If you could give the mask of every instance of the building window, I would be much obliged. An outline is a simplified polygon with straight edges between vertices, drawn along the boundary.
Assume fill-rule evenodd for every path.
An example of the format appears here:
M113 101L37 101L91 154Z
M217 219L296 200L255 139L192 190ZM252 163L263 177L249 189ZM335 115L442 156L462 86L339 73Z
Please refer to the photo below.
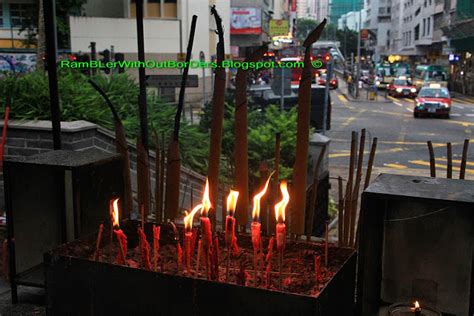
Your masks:
M9 3L10 15L11 23L12 27L21 27L29 17L31 17L34 11L34 4L30 3L11 3L10 5Z
M423 25L422 30L422 36L425 36L426 34L426 23L425 19L423 19L422 24Z
M415 41L419 39L419 35L420 25L418 24L414 29L414 39Z
M431 34L430 33L430 22L431 18L430 16L427 20L427 35Z
M3 13L3 8L4 7L0 6L0 27L3 27L4 26Z

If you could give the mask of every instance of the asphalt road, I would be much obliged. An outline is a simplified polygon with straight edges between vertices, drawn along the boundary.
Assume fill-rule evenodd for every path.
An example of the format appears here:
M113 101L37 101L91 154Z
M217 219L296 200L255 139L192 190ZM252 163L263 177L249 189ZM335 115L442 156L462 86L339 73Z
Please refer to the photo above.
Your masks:
M412 174L424 176L429 176L429 159L427 141L433 142L436 159L437 171L437 176L446 178L446 143L451 141L453 154L453 178L458 178L460 161L464 139L470 139L470 144L466 174L466 179L474 179L474 97L456 96L453 100L451 119L427 118L413 118L414 101L407 98L398 99L390 97L385 101L382 97L377 101L351 101L344 96L341 89L332 90L332 128L327 135L331 138L330 153L330 168L332 176L340 176L347 177L347 167L349 163L351 131L359 131L365 127L367 131L366 153L365 160L367 160L370 147L371 138L378 137L377 152L374 167L374 174L382 173Z

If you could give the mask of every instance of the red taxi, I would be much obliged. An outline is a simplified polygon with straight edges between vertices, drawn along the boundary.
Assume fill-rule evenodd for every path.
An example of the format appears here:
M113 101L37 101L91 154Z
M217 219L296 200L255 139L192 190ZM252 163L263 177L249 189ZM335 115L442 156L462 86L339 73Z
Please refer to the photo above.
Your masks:
M397 97L406 97L415 98L417 94L417 90L416 87L407 79L402 77L392 80L392 81L388 87L388 93L390 96Z
M414 117L419 117L422 115L429 115L438 116L444 118L449 118L450 114L451 106L451 98L448 89L439 85L432 84L431 86L421 88L416 99L415 100Z

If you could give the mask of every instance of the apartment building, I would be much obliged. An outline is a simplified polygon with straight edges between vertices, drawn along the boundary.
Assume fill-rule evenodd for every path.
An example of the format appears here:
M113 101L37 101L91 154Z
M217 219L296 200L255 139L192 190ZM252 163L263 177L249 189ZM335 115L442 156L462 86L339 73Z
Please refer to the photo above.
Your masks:
M365 0L364 5L366 12L366 18L363 24L364 28L369 30L369 40L366 41L365 48L369 55L372 55L372 62L378 62L384 59L388 52L389 45L389 41L391 34L391 14L392 0Z
M35 45L28 46L25 41L27 34L26 32L19 33L24 20L28 18L31 13L36 12L35 0L3 0L0 5L0 49L5 50L20 52L29 48L34 49Z
M367 16L367 13L365 9L363 9L359 11L352 11L342 15L338 20L338 29L343 30L346 28L350 30L357 31L363 27L363 21L365 21Z

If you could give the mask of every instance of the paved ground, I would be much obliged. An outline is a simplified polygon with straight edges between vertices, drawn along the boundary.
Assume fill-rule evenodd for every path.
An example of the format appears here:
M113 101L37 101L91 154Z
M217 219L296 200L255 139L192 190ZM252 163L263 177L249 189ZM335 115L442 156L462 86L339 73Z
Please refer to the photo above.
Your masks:
M332 176L346 176L350 149L351 131L359 131L363 128L367 129L368 139L366 145L366 153L369 149L371 138L378 137L378 145L375 163L375 172L413 174L429 176L429 162L428 151L426 141L431 140L434 144L438 176L445 176L446 168L446 143L451 141L453 150L453 178L458 176L461 153L464 139L471 139L471 146L469 152L466 179L474 179L474 146L473 142L474 120L474 97L459 96L453 99L453 105L450 119L426 118L413 118L413 112L414 100L406 98L397 99L390 97L386 100L380 97L376 103L365 100L357 102L344 96L345 88L343 83L340 89L332 91L332 129L328 134L331 139L330 154L330 165Z

